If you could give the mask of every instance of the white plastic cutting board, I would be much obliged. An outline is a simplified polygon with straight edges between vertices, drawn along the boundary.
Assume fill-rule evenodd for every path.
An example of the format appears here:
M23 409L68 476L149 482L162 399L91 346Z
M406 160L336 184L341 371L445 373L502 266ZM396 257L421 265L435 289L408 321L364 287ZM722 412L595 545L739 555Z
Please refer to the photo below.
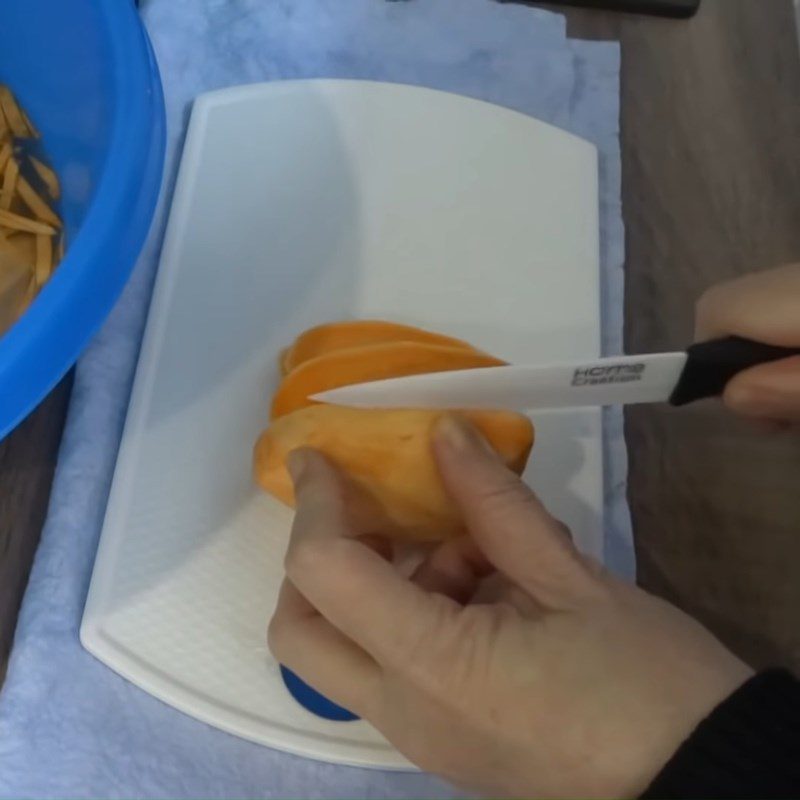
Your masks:
M385 318L425 326L462 338L513 362L593 357L599 354L597 174L595 149L588 143L518 113L450 94L399 85L343 81L300 81L249 86L202 95L194 104L154 296L81 631L84 647L130 681L182 711L245 738L311 757L358 765L405 768L408 764L366 722L324 722L298 706L285 690L264 638L278 588L292 513L251 485L251 448L266 419L278 351L307 326L341 318ZM599 410L540 414L529 478L546 501L573 529L583 549L601 555L602 466Z

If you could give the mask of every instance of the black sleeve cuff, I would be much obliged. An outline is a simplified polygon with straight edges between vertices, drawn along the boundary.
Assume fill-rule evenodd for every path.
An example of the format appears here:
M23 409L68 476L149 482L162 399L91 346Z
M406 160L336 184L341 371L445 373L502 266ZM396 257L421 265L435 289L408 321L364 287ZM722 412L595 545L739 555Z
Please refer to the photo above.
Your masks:
M691 800L725 798L737 798L765 800L800 797L800 682L787 671L775 669L763 672L753 677L723 702L697 727L642 796L646 800Z

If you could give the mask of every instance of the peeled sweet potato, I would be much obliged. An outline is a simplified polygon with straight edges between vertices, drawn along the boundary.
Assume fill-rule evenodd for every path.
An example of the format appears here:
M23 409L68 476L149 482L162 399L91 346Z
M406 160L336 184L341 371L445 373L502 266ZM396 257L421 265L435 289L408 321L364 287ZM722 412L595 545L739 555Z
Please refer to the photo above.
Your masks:
M347 385L424 373L498 366L506 363L484 353L450 346L410 342L391 342L382 344L339 350L304 362L283 379L272 401L271 418L275 419L303 407L315 404L309 398L317 393Z
M451 337L410 326L391 322L371 320L356 320L329 323L312 328L300 334L292 345L281 352L280 365L282 374L286 375L305 361L339 350L392 342L414 342L449 346L472 351L473 347L467 343Z
M385 513L394 534L413 541L432 541L453 537L461 532L462 524L457 510L444 489L434 457L431 442L433 427L445 412L441 410L372 410L354 409L320 404L298 410L275 421L260 437L255 447L254 466L256 480L264 489L289 506L294 506L293 485L285 466L287 455L297 448L308 446L320 451L345 472ZM459 412L477 427L510 468L520 474L524 469L534 438L533 426L527 417L508 411L489 410Z

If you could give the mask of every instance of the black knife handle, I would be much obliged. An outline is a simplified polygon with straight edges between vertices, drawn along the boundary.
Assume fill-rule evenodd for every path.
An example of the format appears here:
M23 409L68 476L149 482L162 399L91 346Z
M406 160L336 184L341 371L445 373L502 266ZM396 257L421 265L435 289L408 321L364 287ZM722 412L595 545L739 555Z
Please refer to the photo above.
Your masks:
M678 382L669 399L671 405L680 406L701 399L721 395L729 380L740 372L757 365L800 355L800 348L790 348L770 345L734 336L694 344L687 349L688 358Z
M698 9L701 0L548 0L553 4L591 7L614 11L633 13L649 14L667 17L687 18L693 16ZM500 0L500 2L512 2L526 4L532 4L537 0Z

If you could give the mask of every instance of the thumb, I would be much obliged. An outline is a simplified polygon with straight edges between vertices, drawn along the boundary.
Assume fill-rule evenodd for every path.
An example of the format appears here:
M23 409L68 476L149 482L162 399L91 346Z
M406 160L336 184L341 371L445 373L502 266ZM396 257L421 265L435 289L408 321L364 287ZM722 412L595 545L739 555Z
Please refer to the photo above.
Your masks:
M724 391L723 400L730 409L745 416L756 417L779 421L794 422L800 421L800 356L757 366L740 373L730 380Z
M438 424L434 438L434 448L442 478L449 493L460 508L466 527L486 557L496 568L546 606L553 608L566 607L587 594L596 585L593 575L564 533L562 524L551 516L531 490L506 466L478 432L459 417L447 416Z

